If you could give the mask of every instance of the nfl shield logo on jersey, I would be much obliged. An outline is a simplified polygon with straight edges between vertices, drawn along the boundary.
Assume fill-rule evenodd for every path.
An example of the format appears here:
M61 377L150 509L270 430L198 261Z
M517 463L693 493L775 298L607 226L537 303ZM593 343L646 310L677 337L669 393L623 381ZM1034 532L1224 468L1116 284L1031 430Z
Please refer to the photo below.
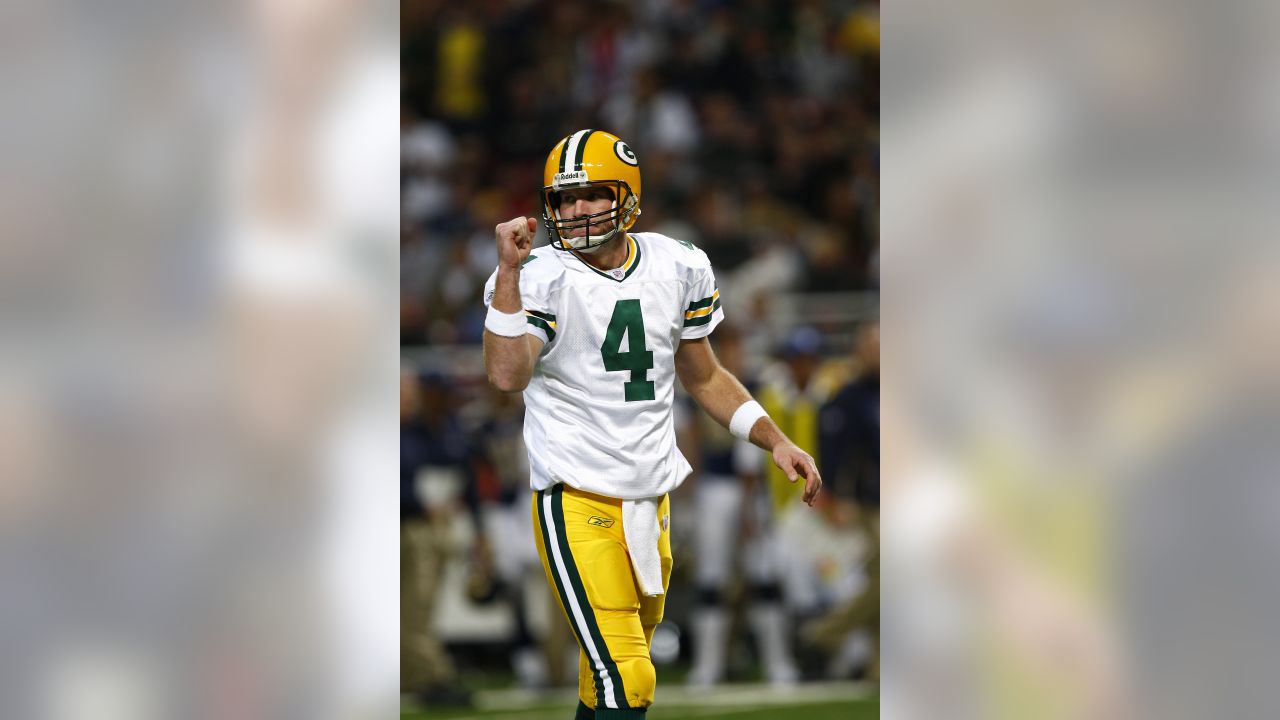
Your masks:
M663 532L667 531L669 526L669 514L664 514L661 520L661 528Z

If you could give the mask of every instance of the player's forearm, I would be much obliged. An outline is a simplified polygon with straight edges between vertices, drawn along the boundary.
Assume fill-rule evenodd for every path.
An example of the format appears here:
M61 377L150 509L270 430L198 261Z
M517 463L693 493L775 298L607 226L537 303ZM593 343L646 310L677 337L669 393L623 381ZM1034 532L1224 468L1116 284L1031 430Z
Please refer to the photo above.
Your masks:
M526 388L532 376L534 362L526 337L504 337L485 330L483 338L483 352L486 375L491 385L502 392L518 392Z
M505 392L516 392L524 389L531 378L534 364L527 336L508 337L486 330L483 335L483 352L486 374L489 381L496 389ZM504 313L522 313L523 309L519 291L519 271L500 268L497 277L491 307Z
M520 271L518 267L513 269L500 266L497 273L491 306L504 313L516 313L524 311L519 289Z
M735 412L745 403L753 399L743 385L728 371L720 367L705 382L686 388L702 408L714 419L724 427L728 428ZM791 442L776 424L766 416L757 420L751 427L748 439L752 444L771 452L780 443Z
M717 367L705 379L696 383L686 383L686 389L700 406L717 422L727 428L734 412L744 403L752 399L744 386L727 370L722 367Z
M743 385L727 370L721 367L703 384L691 392L699 404L719 423L728 429L735 412L743 405L753 399ZM773 421L766 416L756 421L750 430L749 441L757 446L770 451L780 442L789 441Z

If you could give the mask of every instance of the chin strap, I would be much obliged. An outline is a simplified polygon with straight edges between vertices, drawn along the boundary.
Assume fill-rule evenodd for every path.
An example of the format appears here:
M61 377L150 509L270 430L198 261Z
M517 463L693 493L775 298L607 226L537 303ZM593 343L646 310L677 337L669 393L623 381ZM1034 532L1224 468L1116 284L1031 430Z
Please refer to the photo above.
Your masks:
M567 246L577 251L590 254L598 251L610 242L621 231L621 227L616 227L603 235L588 235L586 239L592 244L584 248L575 248L567 243Z

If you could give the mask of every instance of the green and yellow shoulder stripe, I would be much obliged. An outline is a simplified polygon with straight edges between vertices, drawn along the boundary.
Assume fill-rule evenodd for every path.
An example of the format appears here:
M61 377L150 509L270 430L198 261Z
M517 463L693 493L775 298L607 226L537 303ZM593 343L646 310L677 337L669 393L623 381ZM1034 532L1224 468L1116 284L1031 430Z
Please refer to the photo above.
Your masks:
M690 303L686 309L683 326L688 327L700 326L709 323L715 311L720 308L720 300L718 287L711 296Z
M527 323L545 332L547 343L551 342L555 337L557 324L555 315L548 313L525 309Z

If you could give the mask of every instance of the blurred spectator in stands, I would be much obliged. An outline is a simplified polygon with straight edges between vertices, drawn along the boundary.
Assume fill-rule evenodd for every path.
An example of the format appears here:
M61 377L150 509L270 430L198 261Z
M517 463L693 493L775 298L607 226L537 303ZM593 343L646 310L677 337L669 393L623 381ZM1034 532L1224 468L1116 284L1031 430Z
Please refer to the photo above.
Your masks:
M484 401L485 419L474 433L479 461L470 493L478 504L481 530L477 537L476 560L485 570L481 573L474 573L468 591L473 601L503 597L510 603L517 629L512 642L511 665L519 686L532 689L568 685L577 679L578 649L546 583L536 547L527 540L533 536L528 470L528 457L523 438L524 405L520 394L500 392L486 385ZM540 645L534 637L529 612L534 606L545 611L548 634ZM481 589L473 579L486 574L491 587ZM535 602L530 598L533 592L539 595Z
M433 110L436 115L457 128L478 129L488 108L486 73L486 61L489 56L488 38L484 28L475 16L462 6L452 6L445 11L443 21L439 26L436 45L434 97Z
M466 236L457 236L449 245L438 266L434 291L428 298L426 315L428 336L434 344L454 344L467 339L474 343L479 341L478 329L482 323L481 313L473 308L483 288L484 276L477 273L470 257L470 245ZM464 328L472 328L476 330L470 337L463 337Z
M637 72L631 94L619 93L609 98L602 109L603 118L616 134L634 139L635 147L646 153L647 158L658 152L684 155L695 149L699 141L699 129L694 109L687 96L665 88L655 67L647 67Z
M427 299L433 291L435 276L432 269L438 262L438 247L426 241L418 227L412 224L405 224L401 229L400 264L400 345L417 345L427 343L426 328Z
M739 573L745 577L747 617L757 642L764 677L772 684L783 685L799 681L799 673L791 656L788 627L779 580L781 558L771 527L767 493L760 478L765 456L752 444L736 439L705 413L692 408L696 415L690 426L690 444L698 450L694 459L696 488L695 579L699 600L692 616L693 664L687 683L700 688L725 681L732 611L729 593ZM752 391L756 390L745 369L741 333L733 326L723 323L711 337L720 362Z
M828 672L839 677L851 671L854 649L849 640L856 631L862 630L869 634L872 647L866 670L870 678L878 680L879 614L880 365L879 323L874 321L860 328L854 347L854 378L822 409L820 417L820 466L832 499L828 507L832 524L838 527L856 526L866 539L868 550L866 562L867 584L858 596L835 608L806 627L804 634L806 640L828 652L833 658Z
M446 559L451 551L448 525L458 505L457 499L468 481L466 440L451 409L448 389L440 377L421 380L411 371L401 371L401 682L403 691L415 694L426 705L469 705L469 694L458 686L456 668L434 630L434 612Z

